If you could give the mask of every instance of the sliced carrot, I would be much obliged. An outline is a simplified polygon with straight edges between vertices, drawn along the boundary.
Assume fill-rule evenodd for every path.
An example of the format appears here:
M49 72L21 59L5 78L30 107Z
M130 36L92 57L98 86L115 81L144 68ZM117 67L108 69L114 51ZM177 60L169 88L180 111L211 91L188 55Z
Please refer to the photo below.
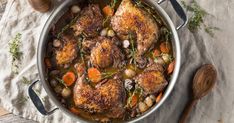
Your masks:
M107 16L113 16L114 12L114 10L108 5L106 6L102 9L103 13Z
M71 112L78 115L79 114L80 114L79 110L74 107L71 107L70 110Z
M75 74L72 72L71 71L67 72L67 73L63 75L62 79L67 86L70 86L75 82L76 78Z
M166 41L167 42L163 42L160 44L160 48L161 52L165 53L169 53L171 48L170 43Z
M156 48L153 52L154 57L156 57L160 56L161 52L157 49Z
M91 81L95 83L99 82L102 78L101 76L101 72L96 68L89 68L88 71L88 77Z
M156 103L157 103L161 100L162 96L163 93L161 92L156 98Z
M134 94L131 99L131 101L130 106L133 107L137 104L138 100L138 96L135 94Z
M169 65L167 69L168 74L172 73L174 69L175 64L175 60L173 60Z
M44 61L47 67L50 68L52 67L52 65L49 58L45 58Z

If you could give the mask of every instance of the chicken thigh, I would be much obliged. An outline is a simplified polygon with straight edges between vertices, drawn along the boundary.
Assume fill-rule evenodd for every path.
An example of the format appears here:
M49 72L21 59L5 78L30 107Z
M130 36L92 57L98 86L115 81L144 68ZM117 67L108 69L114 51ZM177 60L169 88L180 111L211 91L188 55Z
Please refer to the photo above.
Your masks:
M99 5L95 4L90 4L89 6L84 8L81 12L81 14L77 21L75 25L73 25L73 30L75 31L75 35L81 35L82 33L86 35L88 37L94 37L98 35L98 31L96 30L100 30L102 27L103 17L100 10Z
M120 80L115 79L105 80L94 87L91 87L85 80L83 75L82 77L80 77L76 84L74 88L74 99L75 105L79 108L83 109L89 113L102 114L109 118L119 118L123 117L124 112L125 92L123 84Z
M141 87L142 87L146 94L150 94L157 93L164 89L168 83L164 77L163 72L164 68L163 70L163 67L159 64L154 63L152 64L145 69L143 73L142 73L136 77L136 81L140 86Z
M111 22L112 27L119 37L123 40L127 39L129 34L132 33L135 35L136 35L137 41L136 40L137 48L137 55L139 56L144 54L152 45L152 44L156 42L159 36L159 29L157 25L155 20L151 17L149 13L148 13L144 10L134 5L131 0L122 0L122 1L114 16L112 17Z
M77 43L75 39L71 37L63 36L64 42L64 44L62 48L56 50L56 61L58 65L62 65L70 63L77 57L78 50L77 45Z
M117 67L122 64L124 57L124 56L119 48L113 43L111 39L103 37L98 37L98 42L97 42L95 47L91 50L91 62L95 67L104 68L109 67L111 64L113 67Z

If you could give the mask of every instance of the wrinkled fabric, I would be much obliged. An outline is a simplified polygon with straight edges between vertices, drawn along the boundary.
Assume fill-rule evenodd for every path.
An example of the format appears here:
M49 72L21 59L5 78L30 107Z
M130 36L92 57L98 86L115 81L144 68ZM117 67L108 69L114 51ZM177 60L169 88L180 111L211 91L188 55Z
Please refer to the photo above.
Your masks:
M208 63L214 64L218 72L218 78L217 83L212 92L199 101L192 112L189 121L191 123L220 123L218 122L230 123L234 122L234 97L233 99L234 91L234 63L234 40L233 42L234 36L234 0L229 0L222 1L218 0L196 0L203 9L210 14L203 20L206 25L214 26L221 29L215 32L215 36L213 38L206 33L203 28L192 34L186 27L178 31L181 46L182 60L180 73L176 84L171 94L162 106L155 112L140 122L174 123L178 122L178 120L186 104L192 98L191 88L191 84L196 70L202 65ZM45 23L51 12L43 14L35 11L32 9L26 0L8 0L8 2L4 13L0 21L0 101L0 105L13 114L22 116L24 118L44 123L51 122L70 122L76 122L59 110L49 116L42 116L36 109L30 100L27 95L27 89L29 85L22 82L22 78L25 77L31 81L39 79L36 63L36 55L38 42L40 34ZM9 53L9 47L8 42L18 33L22 34L20 50L23 52L22 60L19 66L19 74L15 75L11 70L11 56ZM34 89L39 93L47 109L53 109L55 106L50 100L40 83L39 82ZM169 3L164 3L162 6L170 16L175 25L178 25L181 21ZM55 7L59 5L59 1L55 1Z

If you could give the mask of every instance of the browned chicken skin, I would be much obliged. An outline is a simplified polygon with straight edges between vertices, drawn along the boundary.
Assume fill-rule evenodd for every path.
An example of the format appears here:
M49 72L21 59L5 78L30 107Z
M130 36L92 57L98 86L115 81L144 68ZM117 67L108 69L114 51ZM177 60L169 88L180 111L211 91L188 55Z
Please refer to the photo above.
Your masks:
M56 53L56 61L58 65L63 65L69 63L71 63L77 56L77 55L78 50L76 40L72 38L64 36L64 41L65 41L63 46L62 49L57 50Z
M131 0L122 0L121 4L120 5L115 14L111 20L111 23L112 27L114 30L122 40L126 39L128 38L127 34L132 33L136 34L137 42L137 55L139 56L145 53L152 45L152 44L156 42L158 38L158 34L159 32L158 27L155 21L147 12L140 8L134 5Z
M154 64L151 65L146 68L143 73L142 73L138 76L136 78L137 83L142 87L146 94L148 94L157 93L161 91L165 88L168 83L165 79L163 73L163 67L159 64L154 63Z
M114 67L118 67L123 61L124 56L120 50L111 40L111 39L103 37L98 37L98 41L96 45L92 50L91 53L91 60L92 64L96 67L103 68L109 67L111 64Z
M125 92L123 84L120 80L114 79L105 80L94 87L91 87L85 80L83 75L82 77L80 77L76 84L74 88L74 101L76 106L80 108L85 110L90 113L102 114L109 118L119 118L123 117L124 112Z
M99 6L100 5L94 4L90 4L89 6L84 8L81 12L81 14L77 21L77 23L73 26L74 32L75 30L75 35L81 35L83 33L88 37L94 37L98 35L98 31L96 30L100 30L102 28L103 16L101 13Z

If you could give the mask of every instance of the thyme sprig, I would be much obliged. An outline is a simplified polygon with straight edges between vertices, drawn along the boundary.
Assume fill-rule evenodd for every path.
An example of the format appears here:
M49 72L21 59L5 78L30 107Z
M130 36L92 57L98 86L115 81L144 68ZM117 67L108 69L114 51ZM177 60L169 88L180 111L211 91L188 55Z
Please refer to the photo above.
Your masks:
M184 2L186 1L181 1L182 5L184 6L187 11L192 12L192 17L189 18L188 25L188 29L192 32L194 32L201 28L202 24L204 27L205 32L209 34L212 37L214 37L214 32L212 31L217 30L219 30L219 28L217 27L208 26L204 24L204 20L205 16L210 15L202 8L201 8L195 0L192 0L191 4L189 5Z
M22 78L22 83L28 85L31 83L24 75Z
M130 52L130 56L132 60L130 61L134 62L132 63L136 65L136 51L137 51L134 44L134 40L132 34L133 33L129 33L128 37L129 35L129 38L131 47Z
M18 72L18 62L20 61L23 54L20 50L21 40L20 42L21 38L21 34L19 33L17 33L15 37L8 43L9 47L9 51L12 57L12 71L17 74Z
M72 25L73 26L77 20L80 15L80 14L76 15L70 22L71 23L69 23L63 27L61 31L57 34L57 38L60 39L63 33L69 29L69 27L70 29Z
M114 9L116 5L116 2L117 4L118 0L112 0L112 1L111 5L110 5L112 9Z
M56 76L56 80L65 87L67 88L67 86L63 80L57 77Z
M103 72L102 75L102 79L106 79L109 78L118 73L118 71L116 72L117 71L113 72Z

